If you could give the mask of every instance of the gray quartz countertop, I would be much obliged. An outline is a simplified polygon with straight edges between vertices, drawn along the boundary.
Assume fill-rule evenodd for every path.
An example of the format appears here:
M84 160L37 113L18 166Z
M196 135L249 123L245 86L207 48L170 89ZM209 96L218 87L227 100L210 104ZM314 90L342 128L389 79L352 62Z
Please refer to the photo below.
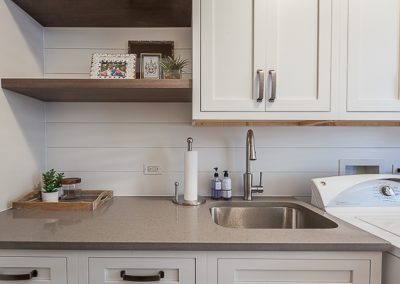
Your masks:
M354 227L324 213L330 219L335 221L339 226L333 229L239 229L227 228L214 224L211 217L209 208L217 202L209 200L202 206L192 208L173 205L169 198L159 197L113 197L115 198L93 212L65 211L47 211L35 209L11 209L0 213L0 249L37 249L72 250L241 250L248 251L277 250L303 251L307 250L334 251L382 251L390 248L389 243L368 233ZM254 202L267 200L282 201L294 201L289 198L256 198ZM310 208L312 206L300 201L295 202Z

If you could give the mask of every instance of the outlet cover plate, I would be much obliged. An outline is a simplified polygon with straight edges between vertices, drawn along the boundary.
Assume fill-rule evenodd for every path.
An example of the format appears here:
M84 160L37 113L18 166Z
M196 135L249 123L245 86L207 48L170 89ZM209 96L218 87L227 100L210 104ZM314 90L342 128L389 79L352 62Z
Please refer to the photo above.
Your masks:
M162 169L160 165L152 164L144 164L143 167L143 171L144 175L162 175Z

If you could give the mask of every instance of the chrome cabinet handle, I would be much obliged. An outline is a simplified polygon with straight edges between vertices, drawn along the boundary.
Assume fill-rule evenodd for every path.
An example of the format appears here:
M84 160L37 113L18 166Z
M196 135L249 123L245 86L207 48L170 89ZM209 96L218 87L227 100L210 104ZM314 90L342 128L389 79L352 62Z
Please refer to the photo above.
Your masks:
M257 70L257 73L259 85L258 84L259 88L258 91L259 91L258 95L257 102L262 102L264 98L264 92L265 78L265 74L263 70L262 69L258 69L260 70Z
M0 274L0 280L11 281L25 280L29 280L33 278L38 276L38 272L37 270L33 270L29 273L25 274L14 274L16 275L8 274Z
M125 270L124 270L120 272L120 275L123 280L123 281L140 282L150 282L161 281L162 278L164 278L164 271L159 271L157 275L143 276L139 276L127 275Z
M269 71L269 75L271 78L271 95L269 101L271 103L275 102L276 96L276 72L275 70L271 70Z

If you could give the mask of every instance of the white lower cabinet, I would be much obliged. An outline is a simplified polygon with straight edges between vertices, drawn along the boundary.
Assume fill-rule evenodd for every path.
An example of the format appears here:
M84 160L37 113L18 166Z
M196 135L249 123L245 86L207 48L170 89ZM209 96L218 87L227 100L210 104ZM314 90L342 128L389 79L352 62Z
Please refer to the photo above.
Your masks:
M89 258L89 284L113 283L140 282L156 282L173 284L171 283L196 284L196 267L195 258L191 259L181 258L160 258L154 257L142 258L120 258L116 257L108 258Z
M314 260L292 259L218 259L218 284L245 283L289 283L293 284L338 283L364 284L369 282L370 261L366 260Z
M36 270L38 275L26 280L0 280L0 284L8 283L39 284L94 284L143 283L194 284L330 284L381 284L382 252L346 252L274 251L257 252L233 251L63 251L9 250L0 250L0 275L5 276L18 275L25 278Z
M67 284L67 259L65 258L21 256L9 256L5 257L0 257L0 283L13 283L20 282L26 284L31 283L40 284L38 283L55 284Z

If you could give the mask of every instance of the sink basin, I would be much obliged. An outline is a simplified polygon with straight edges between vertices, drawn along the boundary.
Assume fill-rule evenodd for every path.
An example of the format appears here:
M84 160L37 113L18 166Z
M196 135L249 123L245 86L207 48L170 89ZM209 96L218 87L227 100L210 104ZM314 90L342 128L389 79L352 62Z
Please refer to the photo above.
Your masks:
M246 202L237 202L226 205L217 205L211 208L210 209L213 221L217 224L224 227L235 228L262 229L326 229L335 228L339 225L314 211L294 202L256 202L252 203Z

